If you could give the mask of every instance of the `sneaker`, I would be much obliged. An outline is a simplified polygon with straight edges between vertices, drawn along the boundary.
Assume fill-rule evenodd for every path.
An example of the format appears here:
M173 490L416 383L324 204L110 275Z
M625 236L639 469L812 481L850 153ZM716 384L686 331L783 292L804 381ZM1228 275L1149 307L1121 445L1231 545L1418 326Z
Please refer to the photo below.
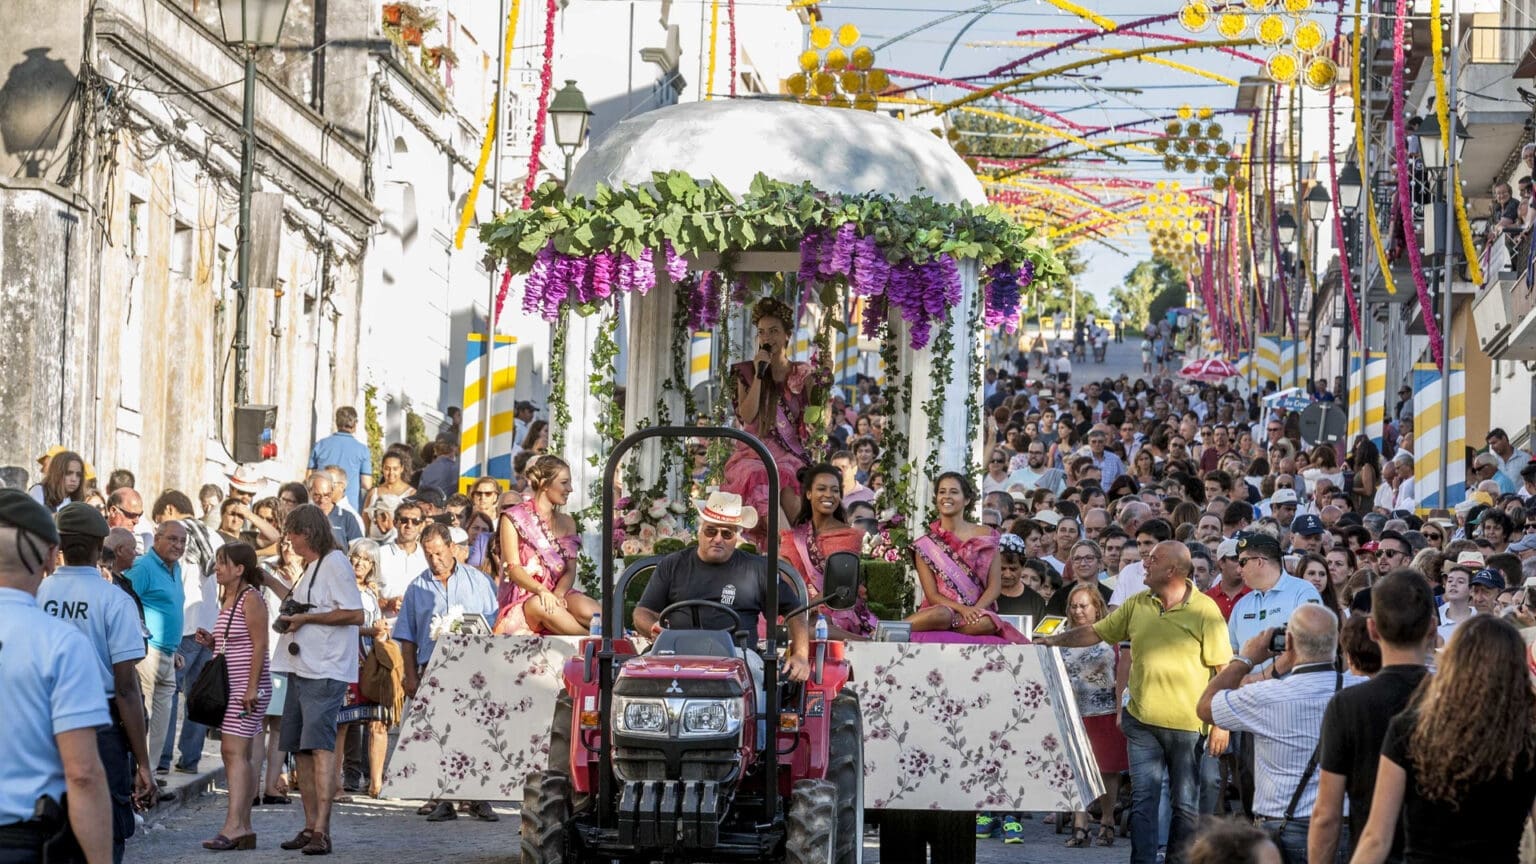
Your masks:
M1022 825L1015 816L1010 815L1005 817L1002 823L1002 833L1004 844L1023 844L1022 831Z
M998 821L990 813L979 813L976 818L975 835L977 839L988 839L993 837L996 833L998 829Z
M440 822L451 821L457 819L457 813L453 803L445 801L438 803L426 818L427 822Z

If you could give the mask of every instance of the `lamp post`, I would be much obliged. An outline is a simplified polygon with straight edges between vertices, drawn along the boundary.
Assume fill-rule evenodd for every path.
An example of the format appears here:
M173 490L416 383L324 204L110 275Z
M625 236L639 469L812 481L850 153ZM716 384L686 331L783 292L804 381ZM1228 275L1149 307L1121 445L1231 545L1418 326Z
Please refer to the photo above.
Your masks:
M256 72L256 50L277 44L289 0L220 0L219 7L225 44L240 48L244 54L244 83L242 111L241 162L238 220L238 278L234 345L235 365L234 403L238 406L249 403L249 369L248 308L251 262L250 207L255 142L254 137L254 107Z
M567 79L564 86L554 96L548 109L555 142L565 155L563 179L568 188L570 180L575 152L584 142L592 113L582 93L574 80Z
M1316 301L1317 289L1317 268L1316 251L1320 245L1318 235L1321 222L1325 219L1332 202L1331 197L1321 182L1316 182L1303 198L1306 218L1312 229L1308 245L1305 264L1312 277L1314 292L1309 314L1309 325L1313 339L1309 347L1309 371L1313 386L1317 388L1316 358L1318 310ZM1333 319L1330 314L1330 334ZM1347 352L1345 359L1347 365Z
M1276 225L1279 241L1282 246L1288 247L1295 241L1298 224L1290 211L1285 211L1278 218Z

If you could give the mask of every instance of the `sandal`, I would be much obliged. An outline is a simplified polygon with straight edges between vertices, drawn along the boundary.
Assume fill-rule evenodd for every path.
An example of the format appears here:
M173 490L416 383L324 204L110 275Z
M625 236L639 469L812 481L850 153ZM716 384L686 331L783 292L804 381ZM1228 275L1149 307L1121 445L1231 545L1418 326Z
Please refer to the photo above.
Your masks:
M1095 844L1096 846L1105 847L1109 847L1114 845L1116 838L1116 830L1114 826L1106 824L1101 826Z
M212 851L251 850L256 849L256 835L252 832L232 839L221 834L210 840L201 842L204 849Z
M1074 828L1072 837L1066 841L1064 845L1071 848L1080 848L1089 845L1089 832L1084 828Z

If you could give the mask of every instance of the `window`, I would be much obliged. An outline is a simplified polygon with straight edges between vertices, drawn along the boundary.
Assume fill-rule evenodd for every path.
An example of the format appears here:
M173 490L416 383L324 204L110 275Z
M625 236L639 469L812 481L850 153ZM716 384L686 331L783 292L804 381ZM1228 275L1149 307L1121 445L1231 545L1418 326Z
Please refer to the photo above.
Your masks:
M188 277L192 276L194 255L194 233L191 225L176 218L172 227L172 239L168 263L169 270L172 274Z
M144 254L147 244L147 226L145 220L145 200L130 195L128 202L127 215L128 226L127 231L127 245L129 258L137 258Z

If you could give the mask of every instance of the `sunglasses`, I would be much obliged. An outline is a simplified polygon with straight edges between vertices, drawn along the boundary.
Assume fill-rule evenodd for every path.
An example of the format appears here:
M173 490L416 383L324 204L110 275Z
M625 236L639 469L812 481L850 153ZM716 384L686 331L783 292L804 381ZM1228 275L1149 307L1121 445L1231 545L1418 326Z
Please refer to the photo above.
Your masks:
M731 539L735 537L737 533L737 529L724 527L710 526L704 526L700 532L701 536L711 539L719 538L722 539Z
M396 520L400 525L409 526L424 524L427 520L422 517L402 517Z
M500 493L494 490L480 490L473 493L474 497L497 497Z
M988 461L992 464L1001 464L1006 462L1007 460L1001 457L993 457Z
M1252 561L1259 561L1266 560L1261 556L1247 556L1245 557L1239 557L1238 562L1240 567L1245 566Z
M1443 540L1443 534L1428 532L1423 532L1425 539L1436 542Z
M127 519L133 521L139 520L143 515L142 511L135 513L120 507L113 507L118 513Z

